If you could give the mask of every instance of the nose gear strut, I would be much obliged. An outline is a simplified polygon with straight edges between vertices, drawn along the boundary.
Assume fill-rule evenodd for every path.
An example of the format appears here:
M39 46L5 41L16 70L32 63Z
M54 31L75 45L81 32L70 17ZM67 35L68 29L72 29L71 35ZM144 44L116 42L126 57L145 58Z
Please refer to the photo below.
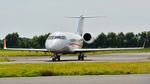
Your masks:
M56 54L50 58L52 58L52 61L60 61L60 55Z
M52 59L52 61L60 61L60 55L56 54L51 57ZM80 53L78 57L78 60L84 60L84 57L86 57L84 54Z

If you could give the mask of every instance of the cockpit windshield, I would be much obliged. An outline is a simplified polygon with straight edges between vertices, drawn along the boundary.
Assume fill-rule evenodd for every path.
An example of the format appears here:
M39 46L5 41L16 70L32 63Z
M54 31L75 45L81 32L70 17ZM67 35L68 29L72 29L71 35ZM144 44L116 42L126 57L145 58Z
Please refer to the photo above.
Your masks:
M49 36L48 38L49 40L56 39L62 39L63 40L67 38L64 36Z

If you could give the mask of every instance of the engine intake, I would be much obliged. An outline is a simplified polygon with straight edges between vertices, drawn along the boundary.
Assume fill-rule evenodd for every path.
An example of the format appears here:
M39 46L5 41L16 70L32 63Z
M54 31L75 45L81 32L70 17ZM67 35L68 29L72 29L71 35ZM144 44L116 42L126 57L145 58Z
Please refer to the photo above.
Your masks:
M94 42L94 38L93 35L89 34L91 33L86 33L83 35L83 39L86 43L90 44Z

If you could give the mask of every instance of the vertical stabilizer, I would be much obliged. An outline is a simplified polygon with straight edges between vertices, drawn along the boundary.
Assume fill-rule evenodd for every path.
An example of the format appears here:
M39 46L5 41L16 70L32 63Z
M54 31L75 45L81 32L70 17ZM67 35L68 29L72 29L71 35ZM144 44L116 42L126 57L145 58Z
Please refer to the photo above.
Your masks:
M90 17L86 17L82 15L79 17L66 17L69 18L79 18L78 28L77 29L77 33L81 35L82 37L83 29L84 19L87 18L93 18L102 17L106 17L104 16L98 16Z
M79 18L78 28L77 29L77 33L81 35L82 37L83 30L84 18L82 14Z
M81 35L82 37L83 29L84 19L87 18L93 18L104 17L106 16L98 16L86 17L82 15L79 17L75 17L78 18L79 18L78 28L77 29L77 33Z

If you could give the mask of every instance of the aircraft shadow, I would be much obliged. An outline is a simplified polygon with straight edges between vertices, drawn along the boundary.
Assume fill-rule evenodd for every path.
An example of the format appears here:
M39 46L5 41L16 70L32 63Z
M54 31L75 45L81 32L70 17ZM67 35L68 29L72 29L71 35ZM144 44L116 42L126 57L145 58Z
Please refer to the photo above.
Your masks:
M83 60L71 59L66 59L68 60L62 59L64 60L56 61L48 60L44 62L79 62L86 61L84 62L89 61L94 61L89 59Z

